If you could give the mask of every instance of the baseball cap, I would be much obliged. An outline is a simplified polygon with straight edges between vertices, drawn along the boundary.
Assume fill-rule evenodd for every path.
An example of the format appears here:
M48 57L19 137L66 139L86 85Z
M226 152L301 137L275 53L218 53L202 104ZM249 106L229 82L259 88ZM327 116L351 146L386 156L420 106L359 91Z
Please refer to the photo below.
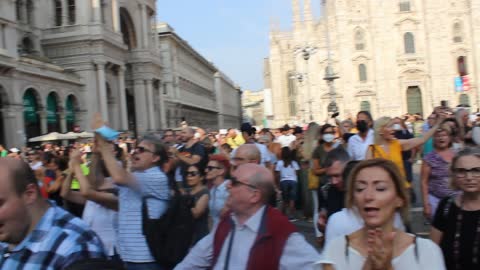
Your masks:
M243 132L252 132L252 128L251 124L247 122L248 123L243 123L241 126L240 131Z

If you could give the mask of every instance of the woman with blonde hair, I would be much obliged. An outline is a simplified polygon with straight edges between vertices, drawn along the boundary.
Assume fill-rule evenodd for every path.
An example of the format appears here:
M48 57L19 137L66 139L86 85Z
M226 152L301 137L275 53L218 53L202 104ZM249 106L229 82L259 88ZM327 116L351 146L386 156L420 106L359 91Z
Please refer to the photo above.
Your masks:
M444 255L447 269L452 270L462 269L463 270L476 270L480 269L480 147L462 149L453 159L451 163L451 187L460 191L460 193L443 199L439 204L435 214L431 231L431 239L435 242L440 245Z
M403 178L400 174L397 166L391 161L383 159L373 159L360 162L353 170L349 178L346 199L346 207L355 207L364 222L363 228L344 237L339 237L330 242L325 249L321 262L325 270L366 270L385 270L402 269L417 270L430 269L441 270L445 269L443 258L440 248L430 240L419 238L401 231L394 227L394 216L398 211L405 220L409 209L409 201Z
M408 188L410 186L406 179L406 175L403 162L402 151L410 150L425 143L435 132L435 130L439 128L444 118L444 114L439 113L434 127L425 133L423 137L401 140L397 139L394 135L395 131L393 127L395 123L393 118L387 117L382 117L375 121L374 128L374 144L370 145L366 155L366 159L379 158L390 160L398 167L401 174L404 179L405 184Z

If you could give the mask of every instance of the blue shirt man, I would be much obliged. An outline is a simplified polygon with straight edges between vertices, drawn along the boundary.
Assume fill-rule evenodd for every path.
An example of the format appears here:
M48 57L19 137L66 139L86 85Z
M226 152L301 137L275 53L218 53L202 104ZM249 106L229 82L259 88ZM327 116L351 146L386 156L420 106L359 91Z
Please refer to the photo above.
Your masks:
M43 199L40 193L38 185L34 175L28 164L20 160L5 158L0 161L0 199L3 203L0 209L0 269L63 269L76 262L96 258L107 258L100 238L81 220L60 208Z

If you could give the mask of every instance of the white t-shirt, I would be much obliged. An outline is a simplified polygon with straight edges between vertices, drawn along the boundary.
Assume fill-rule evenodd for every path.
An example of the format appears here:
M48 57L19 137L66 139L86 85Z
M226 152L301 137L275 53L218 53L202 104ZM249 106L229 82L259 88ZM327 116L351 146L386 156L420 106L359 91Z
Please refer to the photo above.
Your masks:
M276 142L280 143L282 147L290 147L291 143L295 141L296 140L296 136L295 136L291 134L287 135L283 135L279 136L276 140Z
M444 258L440 249L435 243L430 240L417 237L416 243L418 252L416 256L415 251L415 245L411 244L403 253L393 259L392 264L394 269L409 270L445 270ZM359 252L350 246L349 245L348 252L346 252L346 240L344 236L337 238L327 245L320 262L324 264L331 264L335 270L361 270L366 260Z
M325 246L327 246L329 242L339 237L343 237L352 233L360 229L364 226L364 222L357 212L351 209L345 208L329 217L326 228L325 237ZM401 231L405 231L405 227L399 213L395 213L394 222L394 227Z
M297 176L296 171L300 169L298 164L296 161L292 161L290 165L287 167L284 166L284 164L283 160L279 160L278 162L277 160L275 171L280 172L280 181L290 180L297 181Z

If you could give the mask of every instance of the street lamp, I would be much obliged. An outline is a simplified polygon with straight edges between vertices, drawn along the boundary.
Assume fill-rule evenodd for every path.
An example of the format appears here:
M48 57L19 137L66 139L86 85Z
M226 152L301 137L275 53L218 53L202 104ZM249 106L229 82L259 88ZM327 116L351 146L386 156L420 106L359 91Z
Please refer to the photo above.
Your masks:
M336 102L336 93L334 80L341 78L334 73L333 69L331 53L330 38L329 32L329 28L327 8L327 4L325 0L323 0L322 3L325 21L326 31L326 39L327 53L328 57L326 70L324 80L326 80L329 87L330 100L330 104L328 105L327 110L329 113L333 113L339 111Z
M302 58L306 61L305 62L306 67L305 74L307 78L309 73L308 68L308 61L312 55L316 53L317 51L317 47L314 47L307 45L303 47L298 47L294 50L295 55L301 54ZM310 81L308 81L307 84L307 100L308 98L309 107L310 121L313 121L312 106L313 99L311 98L310 87Z
M297 80L301 86L304 80L307 76L307 74L305 74L297 72L294 72L290 74L289 79L293 80ZM302 116L302 122L305 123L306 121L306 110L302 108L300 111ZM297 96L296 94L295 92L295 96Z

